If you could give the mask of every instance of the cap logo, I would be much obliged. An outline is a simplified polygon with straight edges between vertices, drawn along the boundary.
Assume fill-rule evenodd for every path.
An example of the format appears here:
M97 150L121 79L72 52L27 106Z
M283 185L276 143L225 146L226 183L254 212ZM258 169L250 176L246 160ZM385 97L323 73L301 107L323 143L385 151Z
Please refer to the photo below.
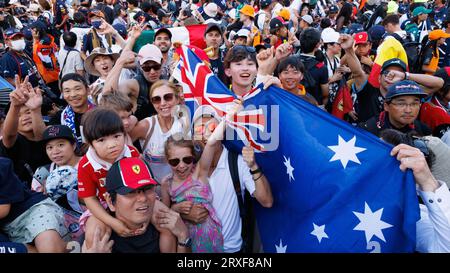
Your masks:
M59 127L53 126L55 127L51 127L49 130L49 136L57 136L59 133Z
M138 165L133 165L132 168L133 172L138 175L140 172L140 166Z
M363 37L363 35L361 33L359 36L359 39L362 39Z

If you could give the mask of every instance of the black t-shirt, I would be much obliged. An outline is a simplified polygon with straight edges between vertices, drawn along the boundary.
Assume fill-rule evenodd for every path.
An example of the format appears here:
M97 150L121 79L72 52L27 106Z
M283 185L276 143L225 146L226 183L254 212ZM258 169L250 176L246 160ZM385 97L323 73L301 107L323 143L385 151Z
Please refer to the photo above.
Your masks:
M18 134L15 144L10 148L6 148L1 141L1 148L4 155L12 160L14 165L14 170L20 180L27 182L30 189L31 183L33 175L37 168L43 165L49 164L50 161L46 153L45 146L43 142L37 141L31 141L26 138L22 135Z
M364 122L373 117L377 117L377 119L379 115L383 110L383 104L384 98L381 93L379 89L374 87L367 81L363 88L359 91L356 91L357 95L357 102L355 106L355 109L357 113L359 122ZM355 86L353 84L352 88L355 90Z
M0 219L0 227L11 222L34 205L47 198L46 196L39 192L33 192L28 188L26 184L20 181L15 173L14 173L12 161L8 158L0 157L0 204L12 204L8 215L4 218Z
M115 241L112 249L112 253L160 253L159 244L159 233L154 226L150 223L145 233L141 235L132 237L121 237L113 231L112 232L110 239Z
M301 60L305 66L305 68L312 66L310 70L309 68L307 73L309 73L315 81L315 86L308 88L307 86L306 91L314 97L321 106L323 103L323 97L322 92L321 85L328 83L328 70L324 63L324 62L319 61L314 57L310 56L300 55ZM309 65L309 63L313 63L315 65ZM307 80L305 76L303 81ZM306 88L307 85L304 84Z
M80 132L81 121L83 114L78 113L74 112L75 116L74 120L75 122L76 135L78 139L81 139L81 130ZM49 125L61 125L61 117L63 110L59 110L50 120Z
M225 84L226 84L226 80L225 82L226 76L224 71L223 60L224 55L222 51L223 50L219 50L219 57L216 59L210 59L211 69L214 74Z

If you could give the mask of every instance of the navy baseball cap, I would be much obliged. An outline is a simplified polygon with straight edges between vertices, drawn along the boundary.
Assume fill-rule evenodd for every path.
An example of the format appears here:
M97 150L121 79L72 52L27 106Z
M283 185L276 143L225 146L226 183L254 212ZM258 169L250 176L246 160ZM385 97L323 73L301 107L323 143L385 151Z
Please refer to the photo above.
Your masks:
M118 32L121 37L125 39L127 36L127 30L125 25L118 23L116 24L114 24L113 27Z
M339 9L336 5L332 5L331 7L330 5L329 12L330 13L338 13Z
M9 28L4 31L4 38L7 39L11 39L17 35L24 36L22 32L19 30L15 28Z
M385 33L386 32L384 27L380 25L376 25L374 26L373 26L367 31L372 41L377 41L382 40L383 37Z
M403 71L407 71L407 67L405 63L400 59L396 58L392 58L394 59L390 59L384 62L382 66L381 71L383 71L387 68L391 66L397 66L401 68L402 68Z
M260 3L261 8L264 8L270 5L272 1L270 0L261 0Z
M42 142L46 143L51 140L56 139L66 139L73 143L76 142L76 138L73 133L72 131L68 126L64 125L55 125L48 127L43 133L43 137Z
M390 101L394 98L400 96L416 96L422 98L424 98L428 96L428 94L424 92L422 88L415 82L410 80L404 80L397 82L390 86L386 95L385 98L386 101Z

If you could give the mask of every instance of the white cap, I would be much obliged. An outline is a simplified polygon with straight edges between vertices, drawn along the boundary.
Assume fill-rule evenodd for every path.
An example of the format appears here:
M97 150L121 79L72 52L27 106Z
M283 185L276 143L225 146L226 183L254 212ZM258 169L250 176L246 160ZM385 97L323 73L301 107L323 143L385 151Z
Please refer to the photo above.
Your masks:
M29 11L33 12L37 12L41 10L40 6L38 4L32 3L31 3L29 7Z
M234 20L235 18L236 20L236 9L234 8L230 10L228 14L229 17Z
M302 16L301 19L308 23L310 26L313 22L313 20L312 16L307 14L307 15Z
M213 17L217 16L218 11L218 7L217 4L213 3L208 3L204 8L204 10L205 14L209 16L209 17Z
M240 37L248 37L250 33L251 32L247 29L241 29L234 35L233 39Z
M216 111L212 106L208 105L200 105L195 111L193 116L192 123L193 124L199 119L202 117L212 117L218 120L220 120L221 119Z
M325 43L337 43L339 39L340 35L338 32L336 32L333 28L327 27L329 28L326 28L322 31L321 38L324 44Z
M139 63L141 65L148 61L153 61L161 65L163 56L159 48L156 46L152 44L146 44L139 50L138 54L140 57Z

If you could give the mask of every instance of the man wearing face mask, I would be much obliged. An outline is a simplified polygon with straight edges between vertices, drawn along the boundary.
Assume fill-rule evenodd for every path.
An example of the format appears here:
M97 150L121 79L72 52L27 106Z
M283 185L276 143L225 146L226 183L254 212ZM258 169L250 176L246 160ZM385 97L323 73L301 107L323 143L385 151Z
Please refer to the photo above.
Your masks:
M15 85L14 77L17 75L20 77L20 80L24 80L27 75L29 76L29 81L33 87L37 87L39 80L39 75L35 67L35 63L24 50L26 45L25 43L24 36L20 31L14 28L9 28L4 31L4 35L5 43L8 48L7 52L4 54L0 60L0 73L7 81L13 85Z

